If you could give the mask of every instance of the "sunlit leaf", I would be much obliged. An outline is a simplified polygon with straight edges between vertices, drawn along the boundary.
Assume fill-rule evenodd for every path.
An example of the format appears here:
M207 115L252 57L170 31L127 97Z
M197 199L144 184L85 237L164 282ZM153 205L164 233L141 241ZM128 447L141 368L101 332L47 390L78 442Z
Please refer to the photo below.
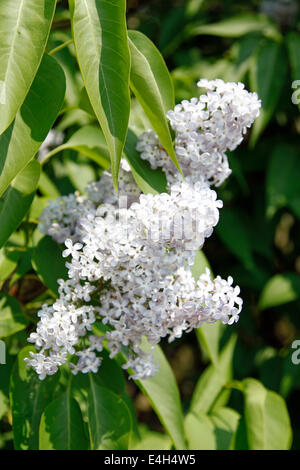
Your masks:
M69 0L70 5L73 35L75 47L80 69L90 102L98 119L106 139L111 159L113 180L116 188L117 183L120 161L126 137L130 108L129 82L130 60L125 17L126 0Z
M0 5L0 55L1 59L0 64L0 135L6 130L15 117L18 110L22 104L33 81L42 58L46 45L56 4L56 0L6 0L1 0Z

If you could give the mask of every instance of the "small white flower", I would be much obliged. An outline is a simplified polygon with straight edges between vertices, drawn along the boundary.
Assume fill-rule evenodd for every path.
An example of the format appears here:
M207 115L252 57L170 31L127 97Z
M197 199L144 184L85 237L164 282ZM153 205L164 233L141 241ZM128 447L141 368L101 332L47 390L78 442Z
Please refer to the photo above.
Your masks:
M76 260L80 259L79 258L79 254L78 251L81 250L81 249L83 245L82 244L77 242L74 245L71 239L67 239L66 241L65 239L65 246L68 248L62 252L62 256L64 257L68 257L70 255Z

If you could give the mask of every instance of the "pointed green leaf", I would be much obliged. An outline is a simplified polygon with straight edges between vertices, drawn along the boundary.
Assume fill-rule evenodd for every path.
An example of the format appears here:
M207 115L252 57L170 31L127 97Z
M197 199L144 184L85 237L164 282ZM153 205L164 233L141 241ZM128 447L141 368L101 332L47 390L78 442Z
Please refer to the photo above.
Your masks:
M25 329L28 323L23 313L20 305L17 299L9 295L5 294L0 294L0 338L8 336L13 334L21 330Z
M90 375L90 389L88 399L89 406L88 411L90 435L91 435L92 448L96 450L125 450L129 448L132 427L130 411L124 401L118 395L106 388L102 387L97 384L93 375Z
M15 119L9 127L0 137L0 197L19 172L23 170L34 156L47 135L57 116L63 102L65 90L65 78L62 69L52 57L45 55L26 98Z
M19 354L11 375L10 390L10 401L12 410L14 441L15 449L20 450L38 450L38 437L40 421L42 413L46 406L52 401L53 393L59 378L58 374L47 377L43 382L39 379L35 371L31 368L27 368L24 359L29 356L29 351L35 351L31 345L22 349Z
M243 14L228 18L216 23L202 24L193 23L187 26L186 31L186 36L205 35L212 35L224 37L236 38L251 32L258 31L262 32L269 36L273 34L276 38L279 34L278 30L272 21L267 16L254 14Z
M0 248L4 245L12 233L16 230L29 209L34 197L40 176L40 165L37 161L33 160L15 177L3 197L3 204L0 213L0 223L1 227L0 238Z
M48 405L42 415L39 431L39 450L88 450L88 440L85 433L82 416L79 406L75 400L66 392L60 397Z
M152 378L145 380L137 380L135 381L142 391L147 396L165 429L173 442L176 449L185 449L186 447L184 435L182 410L179 391L173 372L164 354L159 346L156 346L154 350L154 357L156 362L159 363L159 370ZM148 351L145 346L145 351Z
M24 100L33 81L42 58L46 45L55 9L56 0L16 0L12 2L11 0L1 0L0 5L0 55L1 59L0 64L0 136L11 123Z
M126 0L70 0L71 19L75 47L80 69L90 102L101 126L107 142L111 158L113 180L116 188L120 162L127 132L130 108L129 79L130 67L130 59L125 16L126 6Z
M250 450L289 450L292 438L292 433L289 416L285 402L281 396L272 391L267 390L259 381L251 378L243 380L242 384L245 398L245 412L247 436Z
M202 374L197 384L192 398L191 407L191 411L199 411L208 412L212 407L214 403L226 384L232 379L232 362L233 354L236 342L236 335L232 335L230 339L220 354L217 365L212 364L206 368L206 370Z
M173 145L170 130L166 116L167 112L175 107L173 84L167 68L161 55L152 42L144 35L137 31L128 31L131 57L131 62L130 85L135 95L139 101L153 128L158 135L163 146L179 170L179 167Z
M42 162L42 165L47 162L49 158L66 149L72 149L77 151L90 158L100 165L105 169L110 168L110 157L105 138L101 130L94 126L87 125L81 128L73 134L67 142L55 148L46 155Z
M300 295L300 276L294 273L284 273L273 276L267 283L264 287L259 300L259 308L262 310L272 307L284 304L296 300Z

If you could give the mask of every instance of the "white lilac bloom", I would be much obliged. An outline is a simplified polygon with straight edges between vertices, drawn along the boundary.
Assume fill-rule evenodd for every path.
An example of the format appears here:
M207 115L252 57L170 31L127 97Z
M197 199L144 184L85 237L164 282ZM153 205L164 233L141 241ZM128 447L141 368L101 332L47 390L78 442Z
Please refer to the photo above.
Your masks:
M203 79L198 82L198 86L205 89L206 93L197 98L193 98L189 101L185 100L175 106L175 110L171 110L166 114L175 133L175 151L183 173L193 181L197 181L200 175L206 178L209 183L219 187L231 173L226 154L228 150L233 151L241 142L244 135L259 114L261 103L256 93L249 93L242 83L226 83L219 79L211 81ZM171 184L179 175L153 130L143 133L136 147L141 153L141 158L148 160L153 169L162 166L167 175L167 179Z
M259 113L260 102L255 94L248 93L242 84L226 83L220 80L211 81L201 80L199 86L206 89L206 94L180 104L167 114L175 134L175 148L185 179L183 180L163 148L154 132L150 131L140 137L137 147L142 159L148 160L152 168L162 167L166 174L168 183L168 193L156 194L141 194L134 181L129 165L125 160L121 161L119 199L114 192L110 173L105 172L99 182L89 184L84 195L75 194L59 198L47 207L41 217L40 230L66 246L63 252L68 270L68 280L59 280L59 297L52 306L44 305L38 314L40 319L35 332L30 335L29 341L35 344L37 351L26 360L36 371L41 379L54 373L72 355L71 369L73 374L96 372L101 365L101 354L104 339L110 351L110 358L126 349L127 361L123 367L133 369L133 378L145 379L153 376L159 370L150 350L146 355L141 346L145 337L152 348L164 338L172 341L204 323L222 322L229 325L238 321L242 306L239 286L233 286L233 279L211 278L208 269L196 282L192 275L191 268L197 250L201 248L217 224L222 203L210 185L220 185L230 173L225 151L235 149ZM98 319L106 328L100 337L93 335L93 325ZM120 200L125 197L127 202L120 204Z

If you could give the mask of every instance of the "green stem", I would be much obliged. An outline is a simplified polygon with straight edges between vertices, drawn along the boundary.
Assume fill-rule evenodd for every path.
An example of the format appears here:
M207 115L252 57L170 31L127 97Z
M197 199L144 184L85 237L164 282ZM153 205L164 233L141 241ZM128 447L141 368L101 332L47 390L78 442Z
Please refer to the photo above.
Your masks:
M47 54L52 55L61 50L69 45L73 42L73 39L71 39L65 42L53 49Z

